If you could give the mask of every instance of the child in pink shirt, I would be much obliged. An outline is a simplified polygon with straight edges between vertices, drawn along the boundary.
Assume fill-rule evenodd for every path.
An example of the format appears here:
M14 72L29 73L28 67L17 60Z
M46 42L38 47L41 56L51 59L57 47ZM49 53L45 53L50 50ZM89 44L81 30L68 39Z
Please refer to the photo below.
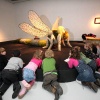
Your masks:
M90 66L89 66L81 59L80 54L80 50L79 52L78 48L73 47L73 49L72 47L69 54L69 58L65 60L64 61L68 63L69 68L71 68L75 67L76 71L77 69L78 74L76 78L76 79L82 83L82 85L83 85L87 86L95 92L97 93L98 91L98 86L96 85L97 81L100 86L100 84L99 80L97 80L94 76L93 71Z
M35 72L37 69L37 68L41 67L42 61L43 51L39 49L40 50L36 50L33 55L33 57L28 64L24 67L23 72L23 79L22 83L24 87L19 94L18 97L21 99L31 87L34 83L35 81Z

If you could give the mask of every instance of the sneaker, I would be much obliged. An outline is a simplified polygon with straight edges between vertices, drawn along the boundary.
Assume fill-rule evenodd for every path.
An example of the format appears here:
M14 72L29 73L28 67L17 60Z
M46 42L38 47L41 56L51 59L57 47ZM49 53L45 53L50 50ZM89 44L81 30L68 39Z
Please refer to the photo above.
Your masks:
M94 90L93 91L97 93L98 91L98 89L96 85L92 82L90 82L89 85L90 88Z
M95 92L97 93L98 89L96 85L92 82L82 82L82 85L87 86Z
M24 86L23 88L20 92L18 96L19 99L23 98L24 96L28 91Z
M12 95L12 97L13 99L17 97L20 91L21 87L22 86L18 86Z

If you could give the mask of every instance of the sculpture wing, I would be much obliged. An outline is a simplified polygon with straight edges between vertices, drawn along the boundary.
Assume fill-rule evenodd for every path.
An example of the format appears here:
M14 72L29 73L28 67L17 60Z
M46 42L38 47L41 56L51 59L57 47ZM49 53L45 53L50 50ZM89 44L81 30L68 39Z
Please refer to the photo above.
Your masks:
M50 33L52 32L49 27L45 24L44 23L37 14L37 13L31 10L30 12L29 10L29 19L34 26L36 28L49 34Z
M40 37L40 38L46 36L44 35L49 34L44 31L38 29L26 23L23 23L18 26L25 32L35 36Z

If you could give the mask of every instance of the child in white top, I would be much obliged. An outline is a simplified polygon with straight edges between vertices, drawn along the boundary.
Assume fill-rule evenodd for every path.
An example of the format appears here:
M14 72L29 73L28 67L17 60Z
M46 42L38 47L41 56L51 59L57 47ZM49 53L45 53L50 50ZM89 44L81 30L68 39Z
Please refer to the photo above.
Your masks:
M20 57L21 54L19 50L14 50L12 53L13 57L10 58L5 68L3 69L2 74L3 83L1 87L0 88L0 99L2 100L2 96L4 92L4 90L5 92L12 83L13 85L13 91L14 91L12 95L12 97L13 99L17 97L21 88L18 77L18 72L20 67L21 69L23 66L23 62L21 58Z

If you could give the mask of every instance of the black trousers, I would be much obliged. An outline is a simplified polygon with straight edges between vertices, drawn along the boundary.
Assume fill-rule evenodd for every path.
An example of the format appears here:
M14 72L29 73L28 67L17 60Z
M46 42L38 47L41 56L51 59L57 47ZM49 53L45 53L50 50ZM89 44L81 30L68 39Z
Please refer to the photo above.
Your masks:
M0 86L1 86L3 82L2 77L2 73L0 71Z
M0 95L3 95L10 86L12 83L13 85L13 90L14 92L17 88L18 87L20 86L18 75L18 73L16 71L7 69L5 69L2 71L2 75L3 83L0 88Z

